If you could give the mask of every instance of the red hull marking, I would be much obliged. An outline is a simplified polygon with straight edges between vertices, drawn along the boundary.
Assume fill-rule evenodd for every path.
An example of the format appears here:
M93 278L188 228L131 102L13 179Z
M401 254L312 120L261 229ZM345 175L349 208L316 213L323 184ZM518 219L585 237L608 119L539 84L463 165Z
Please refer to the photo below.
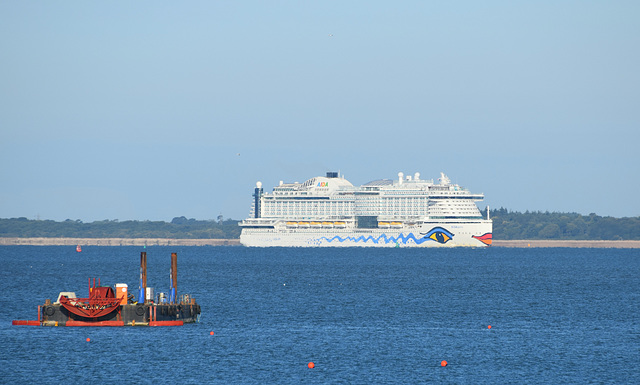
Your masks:
M122 321L104 321L92 322L78 321L70 320L66 322L65 326L88 326L86 327L98 326L102 327L103 326L111 326L115 327L124 326L124 322Z
M472 236L472 237L489 246L492 244L492 233L486 233L481 236Z
M40 321L32 320L13 320L12 323L12 325L23 326L41 326L41 325Z
M180 320L181 321L153 321L149 322L149 326L181 326L185 323L184 322Z

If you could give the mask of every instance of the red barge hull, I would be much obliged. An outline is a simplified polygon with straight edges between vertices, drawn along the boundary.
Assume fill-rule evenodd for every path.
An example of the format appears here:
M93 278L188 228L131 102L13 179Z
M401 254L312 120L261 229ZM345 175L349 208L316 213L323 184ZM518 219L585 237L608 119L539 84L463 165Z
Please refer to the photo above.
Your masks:
M125 326L180 326L186 323L196 323L201 310L199 305L195 303L165 304L140 304L122 305L110 314L95 319L91 318L78 317L62 306L57 304L38 306L38 320L14 320L11 324L21 326L110 326L114 327Z
M90 282L88 298L67 297L68 293L61 293L56 304L47 299L44 305L38 306L37 315L37 320L14 320L11 324L19 326L117 327L126 326L180 326L186 323L196 323L199 319L201 309L193 297L187 294L183 295L177 301L177 253L171 253L171 296L169 300L159 297L157 303L151 298L147 298L146 278L146 252L141 252L140 299L137 303L132 301L133 296L126 293L117 293L112 287L95 286L95 279L92 287Z

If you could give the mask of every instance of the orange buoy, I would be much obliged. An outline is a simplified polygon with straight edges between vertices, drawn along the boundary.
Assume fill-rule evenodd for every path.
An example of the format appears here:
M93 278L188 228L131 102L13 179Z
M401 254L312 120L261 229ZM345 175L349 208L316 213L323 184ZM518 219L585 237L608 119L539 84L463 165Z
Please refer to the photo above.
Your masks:
M210 335L214 335L214 332L212 331L210 331Z
M444 361L441 361L441 366L444 367L448 365L447 361L446 360L442 360Z
M315 366L314 362L309 362L308 364L308 368L313 369Z
M493 327L490 325L488 325L488 329L491 329Z
M86 341L89 342L92 340L90 338L86 338Z

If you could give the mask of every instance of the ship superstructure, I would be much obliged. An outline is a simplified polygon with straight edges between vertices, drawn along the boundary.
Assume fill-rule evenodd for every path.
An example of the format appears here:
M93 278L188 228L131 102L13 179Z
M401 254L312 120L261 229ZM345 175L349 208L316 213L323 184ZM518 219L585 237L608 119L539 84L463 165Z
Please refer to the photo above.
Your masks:
M437 184L432 180L422 180L419 173L407 176L398 172L398 178L377 180L357 187L335 172L329 172L324 176L314 177L302 183L281 183L270 193L265 193L260 182L256 184L250 217L242 222L241 244L248 246L403 246L490 246L492 227L491 219L483 217L475 202L485 199L483 194L475 194L454 183L442 172Z

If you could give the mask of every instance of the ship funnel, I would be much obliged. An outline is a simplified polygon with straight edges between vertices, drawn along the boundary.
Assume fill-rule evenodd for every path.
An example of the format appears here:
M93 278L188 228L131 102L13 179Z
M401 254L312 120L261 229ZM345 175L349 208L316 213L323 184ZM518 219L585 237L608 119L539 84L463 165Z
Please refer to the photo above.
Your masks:
M254 198L254 218L260 218L261 216L261 198L263 194L262 183L257 181L253 196Z

